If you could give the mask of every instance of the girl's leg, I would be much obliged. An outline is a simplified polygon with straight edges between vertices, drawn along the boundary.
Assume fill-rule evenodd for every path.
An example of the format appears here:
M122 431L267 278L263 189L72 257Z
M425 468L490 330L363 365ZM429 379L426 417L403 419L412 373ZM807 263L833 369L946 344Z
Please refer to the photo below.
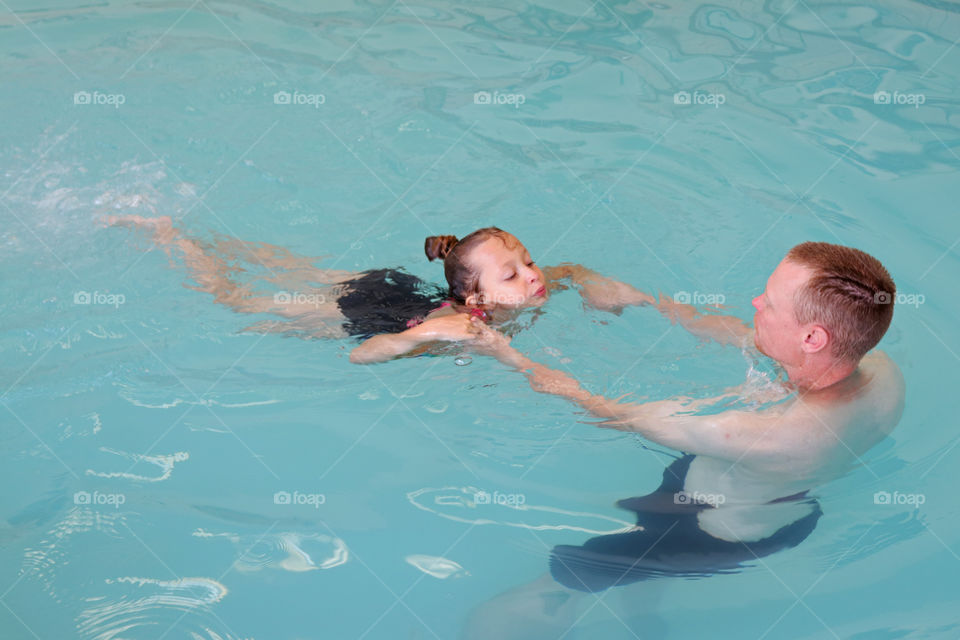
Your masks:
M357 277L358 273L342 270L330 270L317 268L313 264L322 257L299 256L280 246L259 242L247 242L235 238L224 237L216 239L213 246L220 255L230 255L244 260L252 264L259 264L269 269L281 269L304 282L312 282L318 284L337 284Z
M215 246L204 246L200 241L185 234L173 226L169 216L150 218L134 215L105 217L105 223L152 231L152 239L170 256L172 248L177 248L183 254L186 266L197 286L185 285L189 288L214 295L215 302L226 305L239 312L250 313L273 313L290 318L310 314L316 319L335 321L344 319L335 301L343 287L323 286L318 288L287 290L272 294L259 293L252 290L249 284L239 284L231 276L244 269L230 266L225 256L218 253ZM305 258L299 258L279 247L268 249L271 245L254 246L250 251L243 250L241 241L233 240L229 245L236 249L234 257L266 257L269 262L263 265L269 269L271 261L277 268L283 264L304 266ZM326 272L315 268L314 281L341 282L357 275L349 272ZM282 286L303 283L300 277L286 278L284 273L273 273L270 280Z

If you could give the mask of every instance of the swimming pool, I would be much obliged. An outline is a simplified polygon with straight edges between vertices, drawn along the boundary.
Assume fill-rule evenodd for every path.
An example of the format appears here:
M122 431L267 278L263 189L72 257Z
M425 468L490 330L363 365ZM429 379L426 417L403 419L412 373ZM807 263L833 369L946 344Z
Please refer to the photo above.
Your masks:
M960 520L951 468L959 459L954 385L960 342L955 328L960 147L957 93L960 17L948 3L575 3L342 2L319 8L296 2L5 2L0 5L3 82L2 181L3 506L0 629L3 638L410 638L501 637L517 613L494 598L544 574L550 548L632 524L614 502L653 489L668 458L634 436L593 428L568 402L532 393L520 376L487 359L415 358L364 368L347 362L350 344L241 332L251 322L186 287L183 267L130 232L96 225L104 213L173 215L191 232L275 243L343 270L396 266L439 283L442 270L422 257L423 237L497 224L522 238L540 264L577 261L646 289L723 302L744 319L769 273L790 246L808 238L857 246L882 259L903 296L882 347L901 366L907 383L907 408L897 430L846 477L816 491L826 515L805 543L735 575L651 583L585 598L577 619L558 628L532 622L519 637L957 638ZM514 344L545 364L567 366L596 391L650 396L707 395L772 371L733 349L699 343L648 309L631 308L618 317L584 309L573 291L560 293Z

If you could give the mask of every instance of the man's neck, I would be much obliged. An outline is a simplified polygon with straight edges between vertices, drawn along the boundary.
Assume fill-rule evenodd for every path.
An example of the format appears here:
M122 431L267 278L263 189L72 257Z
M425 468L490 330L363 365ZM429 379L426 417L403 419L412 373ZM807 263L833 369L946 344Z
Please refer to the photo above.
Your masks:
M824 390L848 378L853 372L857 370L858 364L845 361L828 360L818 361L808 361L799 366L784 365L790 383L796 386L798 390L807 392Z

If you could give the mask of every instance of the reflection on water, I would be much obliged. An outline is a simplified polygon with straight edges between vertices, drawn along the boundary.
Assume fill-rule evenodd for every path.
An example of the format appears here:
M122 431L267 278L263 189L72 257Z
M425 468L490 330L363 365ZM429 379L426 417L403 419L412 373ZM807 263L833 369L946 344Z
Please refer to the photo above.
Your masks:
M140 637L144 633L164 635L176 627L175 638L188 634L197 639L222 640L239 640L211 610L211 606L221 601L228 594L225 586L210 578L194 577L171 580L131 577L104 580L110 591L115 586L119 592L109 596L87 597L88 606L78 616L76 628L81 637L93 640L112 640L116 638Z
M273 533L262 535L240 535L232 533L212 533L199 528L192 535L199 538L224 538L230 541L240 553L233 565L238 571L256 571L268 568L281 569L294 572L300 572L323 569L329 569L345 564L349 559L349 552L343 540L322 534L304 534L291 532Z

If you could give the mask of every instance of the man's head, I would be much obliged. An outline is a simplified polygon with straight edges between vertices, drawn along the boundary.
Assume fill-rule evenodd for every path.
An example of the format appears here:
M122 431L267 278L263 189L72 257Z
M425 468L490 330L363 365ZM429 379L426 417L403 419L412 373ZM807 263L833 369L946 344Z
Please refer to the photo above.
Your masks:
M810 357L825 358L854 365L881 340L891 321L896 290L890 275L878 260L857 249L819 242L805 242L791 249L769 278L765 291L753 301L756 311L754 320L756 345L763 353L788 366L802 366Z

